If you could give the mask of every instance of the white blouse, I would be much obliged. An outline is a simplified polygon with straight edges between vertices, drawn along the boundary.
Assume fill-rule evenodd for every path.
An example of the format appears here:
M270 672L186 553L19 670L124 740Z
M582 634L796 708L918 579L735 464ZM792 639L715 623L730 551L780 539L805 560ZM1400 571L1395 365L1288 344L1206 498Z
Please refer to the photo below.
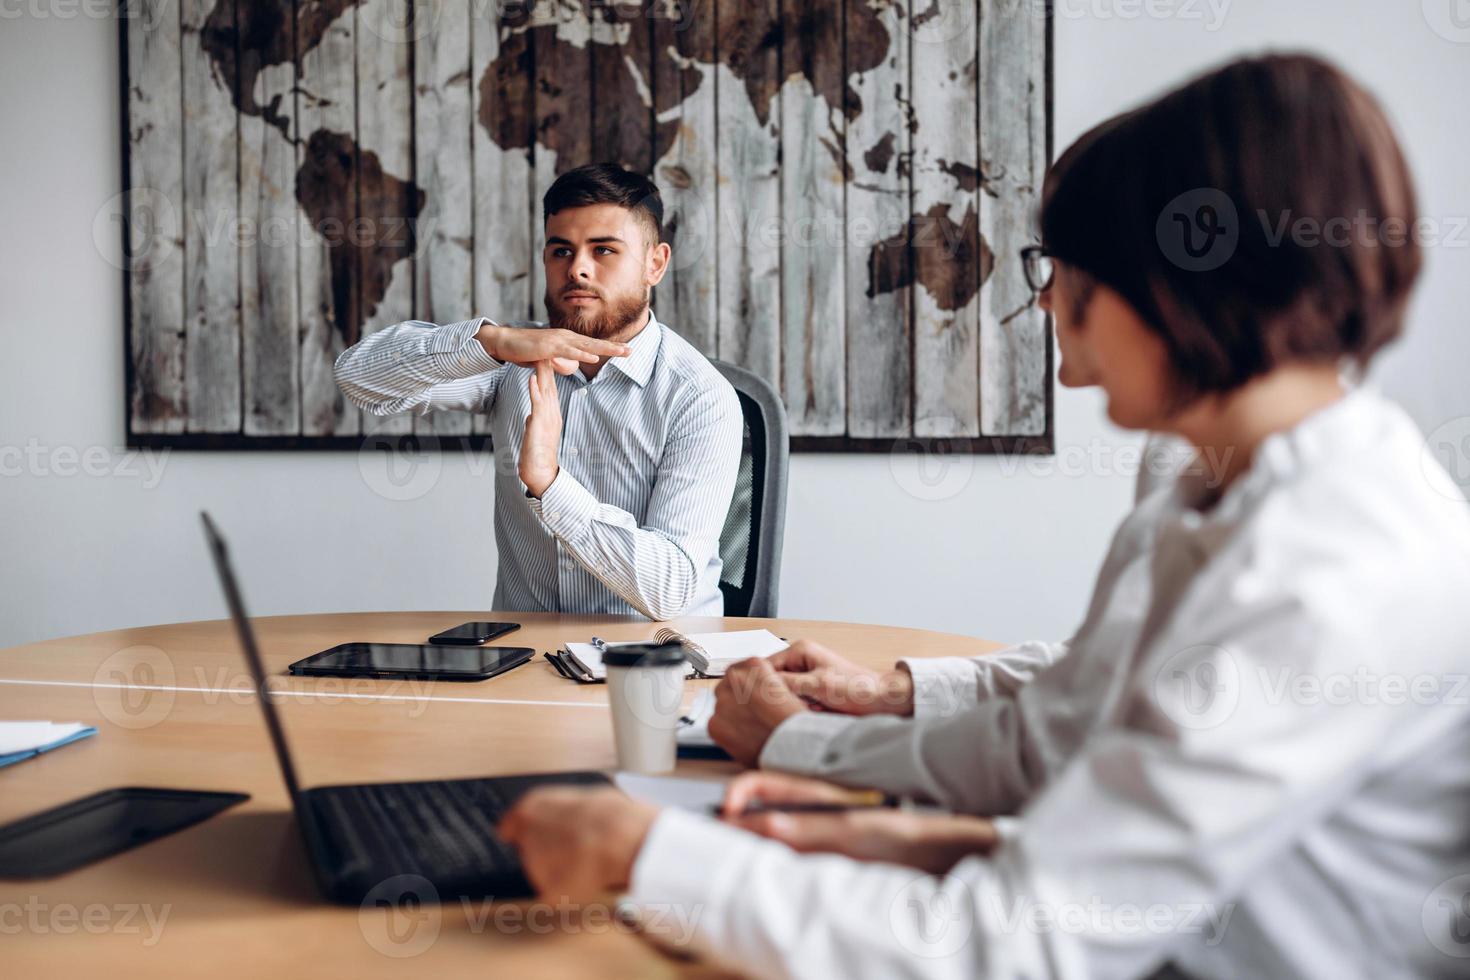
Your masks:
M1189 472L1143 499L1115 536L1083 625L1067 645L1025 645L996 660L911 661L920 694L915 720L804 713L778 727L761 762L911 794L966 812L1001 815L1002 844L992 855L965 859L946 878L828 855L810 856L690 813L662 812L636 861L628 899L658 936L683 941L716 960L762 976L1140 977L1168 964L1195 976L1321 977L1467 975L1470 959L1470 512L1402 409L1362 388L1261 444L1250 466L1207 511L1208 476Z

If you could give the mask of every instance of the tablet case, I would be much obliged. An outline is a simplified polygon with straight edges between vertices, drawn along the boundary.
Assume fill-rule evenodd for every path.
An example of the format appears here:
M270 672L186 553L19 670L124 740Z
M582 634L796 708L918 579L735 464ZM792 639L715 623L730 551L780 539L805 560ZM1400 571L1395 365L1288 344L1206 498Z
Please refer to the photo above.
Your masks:
M236 793L128 787L101 791L0 827L0 879L51 878L181 830L250 798L247 794Z

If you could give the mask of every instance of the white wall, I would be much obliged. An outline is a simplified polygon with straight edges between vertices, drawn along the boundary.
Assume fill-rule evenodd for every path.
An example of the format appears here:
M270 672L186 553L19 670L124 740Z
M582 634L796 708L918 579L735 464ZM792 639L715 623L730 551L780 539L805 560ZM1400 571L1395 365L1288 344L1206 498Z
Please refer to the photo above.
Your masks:
M139 458L123 473L124 418L121 278L93 246L93 217L120 188L117 25L112 20L62 19L67 3L0 2L0 190L4 231L0 238L0 454L0 646L108 628L222 616L222 604L207 562L194 512L208 507L231 535L254 613L269 614L329 610L486 608L495 568L489 487L462 456L450 455L429 490L413 501L393 501L375 492L383 477L364 478L356 453L170 453L157 480ZM1007 471L1002 460L961 458L921 475L914 457L802 455L793 461L782 605L784 615L925 626L999 639L1061 636L1075 626L1108 536L1129 501L1131 477L1115 454L1137 442L1103 423L1096 395L1058 390L1055 472ZM1059 148L1096 121L1229 56L1270 46L1310 48L1335 58L1375 88L1396 118L1418 176L1424 214L1446 221L1470 215L1470 43L1455 43L1432 32L1417 0L1211 0L1179 0L1058 0L1056 132ZM1378 376L1428 430L1470 412L1463 379L1470 352L1465 316L1470 286L1470 231L1461 231L1457 245L1431 248L1409 339L1386 357ZM92 447L91 467L113 475L55 475Z

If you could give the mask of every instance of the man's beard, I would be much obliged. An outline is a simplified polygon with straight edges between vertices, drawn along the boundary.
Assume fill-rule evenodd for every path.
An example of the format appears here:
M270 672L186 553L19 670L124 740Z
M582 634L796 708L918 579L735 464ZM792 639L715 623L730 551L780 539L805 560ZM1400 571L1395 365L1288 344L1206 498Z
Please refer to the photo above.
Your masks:
M602 302L602 312L595 312L582 308L569 306L555 298L549 286L544 297L550 326L569 330L594 339L608 339L617 335L632 325L646 313L650 291L645 287L640 295L628 294L610 297L599 291L598 295ZM575 291L587 291L587 287L576 287Z

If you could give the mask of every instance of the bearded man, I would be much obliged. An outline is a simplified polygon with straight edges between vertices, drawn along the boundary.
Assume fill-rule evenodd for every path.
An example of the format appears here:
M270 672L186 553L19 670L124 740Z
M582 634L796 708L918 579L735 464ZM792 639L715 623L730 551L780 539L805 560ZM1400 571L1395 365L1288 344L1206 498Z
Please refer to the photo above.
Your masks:
M495 528L499 564L493 609L639 615L656 620L723 613L718 540L733 494L743 438L742 412L734 389L700 352L653 316L649 296L668 268L672 249L662 238L663 206L658 190L649 179L609 163L570 170L555 181L543 199L547 323L478 317L443 326L411 320L381 330L341 353L334 367L335 380L350 402L374 416L458 409L489 415L497 460L495 471ZM446 530L457 534L475 515L462 515Z

